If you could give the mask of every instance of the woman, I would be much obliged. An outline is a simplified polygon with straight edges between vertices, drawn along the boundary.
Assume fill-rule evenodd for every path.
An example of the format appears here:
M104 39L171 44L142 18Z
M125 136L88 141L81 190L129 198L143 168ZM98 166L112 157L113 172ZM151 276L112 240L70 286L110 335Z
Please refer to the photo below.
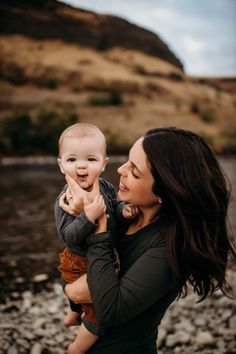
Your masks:
M214 155L202 138L193 133L175 128L152 129L134 144L130 151L129 160L117 170L121 176L118 195L122 201L136 205L139 211L138 216L120 236L118 248L120 260L120 271L118 275L114 269L109 233L106 229L105 217L101 218L96 234L87 238L88 252L88 260L87 281L98 320L107 327L106 332L87 353L94 354L156 354L157 329L166 310L176 297L187 294L187 285L191 284L201 300L218 289L227 294L226 270L229 257L235 258L235 252L231 238L227 230L226 220L229 197L224 176ZM66 286L65 290L69 298L76 302L87 302L89 298L84 281L79 280ZM68 177L69 189L74 197L77 188L73 181ZM72 199L71 212L75 212Z

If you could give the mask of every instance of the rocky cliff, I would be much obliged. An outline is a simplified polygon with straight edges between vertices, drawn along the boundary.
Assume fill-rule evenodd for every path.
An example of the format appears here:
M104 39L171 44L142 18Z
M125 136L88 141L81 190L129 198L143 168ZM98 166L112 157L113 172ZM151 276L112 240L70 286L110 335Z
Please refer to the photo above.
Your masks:
M123 19L113 16L101 15L91 12L73 8L55 0L24 0L20 1L14 0L2 0L0 4L1 19L0 30L1 34L21 34L36 39L59 39L65 42L77 44L99 50L103 51L111 48L118 47L140 51L162 59L182 69L183 66L179 59L171 52L167 46L158 36L151 32L134 25Z
M148 129L155 127L176 126L194 131L204 136L217 152L236 151L236 122L235 118L236 104L236 78L209 79L188 77L184 72L181 63L160 39L155 35L116 17L103 15L76 9L52 0L23 1L2 0L0 4L0 122L9 121L5 135L0 125L0 148L4 146L3 156L7 152L15 154L23 153L18 146L13 145L9 133L16 126L14 134L18 135L19 114L23 120L22 131L26 131L24 124L28 124L29 133L34 129L42 143L53 140L44 137L42 129L39 134L40 120L52 124L52 135L56 140L54 121L64 121L64 116L77 117L82 122L90 122L100 127L105 133L112 152L126 152L134 140ZM26 136L30 153L39 153L43 151L32 148L31 137Z

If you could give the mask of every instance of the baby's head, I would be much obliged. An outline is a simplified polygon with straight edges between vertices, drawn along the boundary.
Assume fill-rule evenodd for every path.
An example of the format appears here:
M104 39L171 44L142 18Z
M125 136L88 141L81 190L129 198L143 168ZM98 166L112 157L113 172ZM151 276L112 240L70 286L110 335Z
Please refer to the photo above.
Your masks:
M82 123L77 123L64 130L59 139L59 150L58 163L62 173L70 175L83 189L90 190L96 178L103 172L108 161L106 154L106 142L104 134L94 125Z

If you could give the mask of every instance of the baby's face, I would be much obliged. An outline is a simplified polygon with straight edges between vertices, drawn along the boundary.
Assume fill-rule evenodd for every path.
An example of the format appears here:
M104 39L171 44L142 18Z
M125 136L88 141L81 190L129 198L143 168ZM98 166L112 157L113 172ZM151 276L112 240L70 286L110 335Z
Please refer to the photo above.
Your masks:
M104 154L105 149L103 140L95 137L69 138L65 138L62 143L60 151L60 158L58 161L61 171L71 176L83 189L90 190L90 188L94 183L95 179L99 176L104 169L108 161Z

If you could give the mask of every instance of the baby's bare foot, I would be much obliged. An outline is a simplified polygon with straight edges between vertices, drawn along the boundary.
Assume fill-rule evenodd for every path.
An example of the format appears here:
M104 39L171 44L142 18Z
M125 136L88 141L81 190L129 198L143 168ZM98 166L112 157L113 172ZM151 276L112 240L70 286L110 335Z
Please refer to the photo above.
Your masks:
M81 314L76 312L70 311L66 316L64 320L64 325L68 327L71 326L80 325L81 323Z

